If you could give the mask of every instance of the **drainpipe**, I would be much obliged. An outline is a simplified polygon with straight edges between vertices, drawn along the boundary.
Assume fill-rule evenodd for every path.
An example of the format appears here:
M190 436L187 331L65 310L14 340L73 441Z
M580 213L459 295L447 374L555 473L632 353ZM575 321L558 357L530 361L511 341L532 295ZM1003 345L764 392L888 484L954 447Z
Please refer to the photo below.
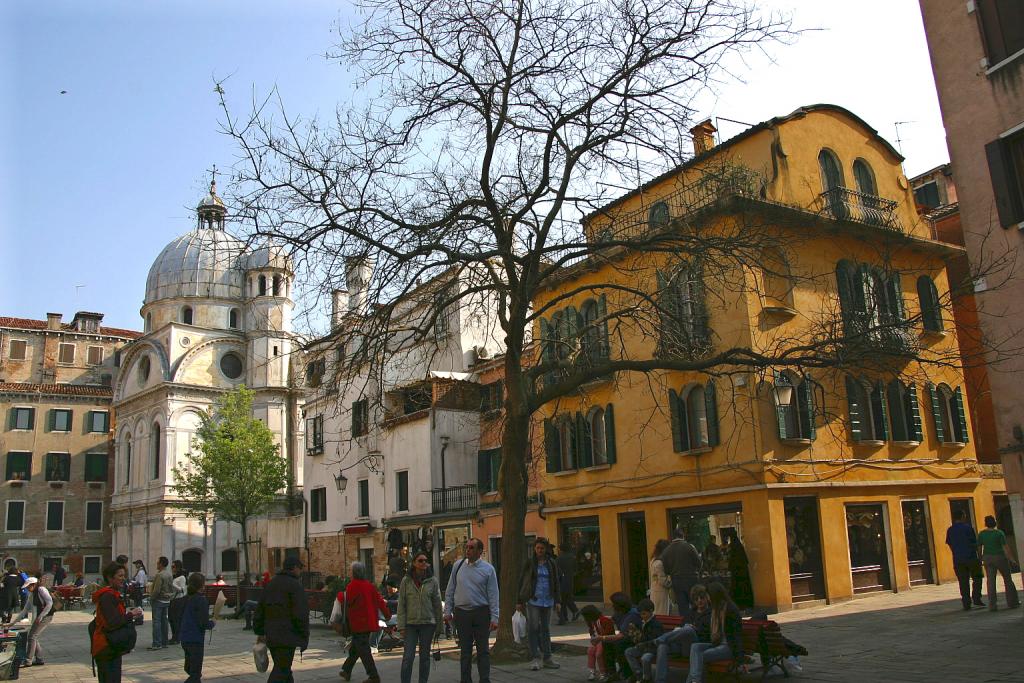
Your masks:
M449 437L441 435L439 439L441 443L441 450L440 454L441 466L442 511L447 511L446 484L446 478L445 455L447 447L449 443Z

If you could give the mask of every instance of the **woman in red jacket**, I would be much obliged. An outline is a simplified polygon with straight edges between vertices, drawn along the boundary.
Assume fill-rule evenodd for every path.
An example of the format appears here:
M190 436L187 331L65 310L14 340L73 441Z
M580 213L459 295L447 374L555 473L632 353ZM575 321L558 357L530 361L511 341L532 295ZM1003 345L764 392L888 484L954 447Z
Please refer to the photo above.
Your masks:
M379 683L380 679L370 648L370 635L379 630L379 613L386 621L391 616L388 606L372 583L366 579L366 568L362 562L354 562L351 567L351 580L344 591L336 596L346 605L347 617L352 634L352 638L348 656L343 665L340 675L343 680L349 681L357 659L361 659L368 677L364 683Z

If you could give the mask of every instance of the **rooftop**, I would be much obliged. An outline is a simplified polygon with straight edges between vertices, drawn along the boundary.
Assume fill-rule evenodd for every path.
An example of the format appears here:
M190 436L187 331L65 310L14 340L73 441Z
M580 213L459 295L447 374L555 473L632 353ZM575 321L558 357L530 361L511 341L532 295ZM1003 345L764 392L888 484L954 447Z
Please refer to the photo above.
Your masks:
M7 382L0 382L0 393L30 393L72 396L91 396L107 398L112 398L112 388L108 387L88 385L64 384L11 383Z
M0 316L0 328L28 330L48 330L48 321L13 317ZM129 339L136 339L143 336L143 332L111 327L101 326L96 334L121 337ZM61 323L61 331L82 333L75 329L73 323Z

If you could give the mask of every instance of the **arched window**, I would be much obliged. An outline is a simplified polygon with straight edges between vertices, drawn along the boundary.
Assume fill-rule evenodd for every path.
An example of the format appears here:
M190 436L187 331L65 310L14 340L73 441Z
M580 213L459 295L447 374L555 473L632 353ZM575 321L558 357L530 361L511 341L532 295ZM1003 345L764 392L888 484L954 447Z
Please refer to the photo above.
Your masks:
M267 281L266 276L260 275L258 278L258 294L261 296L266 295L267 291Z
M775 372L774 383L773 400L775 404L779 437L783 440L812 440L816 437L815 416L815 385L808 375L802 378L789 371Z
M183 306L181 313L181 321L185 324L191 325L193 322L193 309L189 306Z
M701 355L710 349L710 334L706 309L702 271L698 265L684 263L670 275L662 271L657 272L659 314L661 319L660 354L671 357L675 356L692 357Z
M844 183L841 166L835 154L829 150L821 149L818 158L821 177L822 189L826 207L836 219L844 219L848 217L848 211L846 207L846 198L844 192Z
M847 337L853 337L871 331L871 337L877 341L902 341L900 326L905 320L905 315L900 276L898 272L885 273L877 268L872 268L863 264L859 265L844 259L837 264L836 275L844 332Z
M943 328L943 321L942 310L936 286L932 278L926 275L921 275L917 281L917 285L923 326L926 331L941 332Z
M667 226L670 221L670 211L668 205L664 202L657 202L651 206L648 215L648 226L650 230L655 231L659 230Z
M582 361L594 363L608 358L609 348L607 322L603 320L606 316L606 299L604 294L597 299L590 299L583 304L580 315L582 328L581 349Z
M714 382L709 380L706 385L696 384L690 385L678 393L674 390L669 389L669 407L673 439L673 448L675 452L685 452L718 445L719 436L716 395Z
M151 475L151 479L159 479L161 468L161 429L159 424L154 423L152 427L150 441Z
M187 574L191 574L193 572L198 572L202 570L202 551L198 549L187 549L182 554L182 561L183 569Z
M921 442L923 438L920 412L916 389L914 385L905 386L899 379L894 379L888 384L887 394L892 432L892 440L898 442Z
M232 308L229 312L229 317L228 324L230 329L239 329L239 320L240 316L238 308Z
M239 567L238 562L238 551L235 549L226 549L222 551L221 562L221 572L237 572Z
M132 449L131 438L131 434L126 434L124 438L123 457L124 455L124 479L123 484L125 487L130 486L131 482Z
M953 389L945 384L941 384L937 387L929 386L929 390L937 438L941 443L958 444L965 444L970 440L967 432L966 409L961 388Z
M877 196L878 192L874 174L868 163L863 159L858 158L854 161L853 170L858 192L866 195Z
M558 423L558 432L560 459L560 470L564 471L577 469L577 454L578 438L576 426L576 421L569 416L564 416Z
M145 329L147 333L152 331L152 313L147 313L146 320Z
M593 408L585 414L579 413L562 415L555 418L544 420L544 433L546 457L546 468L548 472L568 471L600 465L608 465L616 463L616 453L613 404Z
M598 465L607 464L605 422L605 411L599 407L595 407L590 410L587 416L587 430L589 434L589 444L592 457L592 465Z
M272 296L279 296L281 293L281 277L278 275L274 275L272 282Z
M849 416L849 426L851 439L855 442L888 440L888 408L883 384L879 381L872 385L847 375L846 382Z

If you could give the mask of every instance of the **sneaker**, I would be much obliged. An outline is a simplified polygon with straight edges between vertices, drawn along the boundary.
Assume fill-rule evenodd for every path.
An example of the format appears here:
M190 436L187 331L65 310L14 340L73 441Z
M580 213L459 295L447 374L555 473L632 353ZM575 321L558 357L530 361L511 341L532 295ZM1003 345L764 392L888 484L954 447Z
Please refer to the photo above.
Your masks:
M154 645L147 647L147 650L152 651L154 651L162 649L162 646L157 645Z
M340 672L339 670L339 676L345 681L350 681L351 679L351 672L346 672L345 670L341 670Z
M559 669L561 665L549 658L544 660L542 664L543 668L548 669Z
M791 657L786 660L785 664L785 668L797 672L802 672L803 668L799 661L797 657Z
M38 666L42 666L46 663L44 661L38 658L37 657L33 663L33 665Z
M539 671L541 668L541 660L537 659L534 659L531 664L531 670L534 671Z
M371 654L376 655L379 653L379 649L376 647L372 647L370 648Z
M588 673L587 681L596 681L598 680L598 676L596 671L592 669L590 669Z

